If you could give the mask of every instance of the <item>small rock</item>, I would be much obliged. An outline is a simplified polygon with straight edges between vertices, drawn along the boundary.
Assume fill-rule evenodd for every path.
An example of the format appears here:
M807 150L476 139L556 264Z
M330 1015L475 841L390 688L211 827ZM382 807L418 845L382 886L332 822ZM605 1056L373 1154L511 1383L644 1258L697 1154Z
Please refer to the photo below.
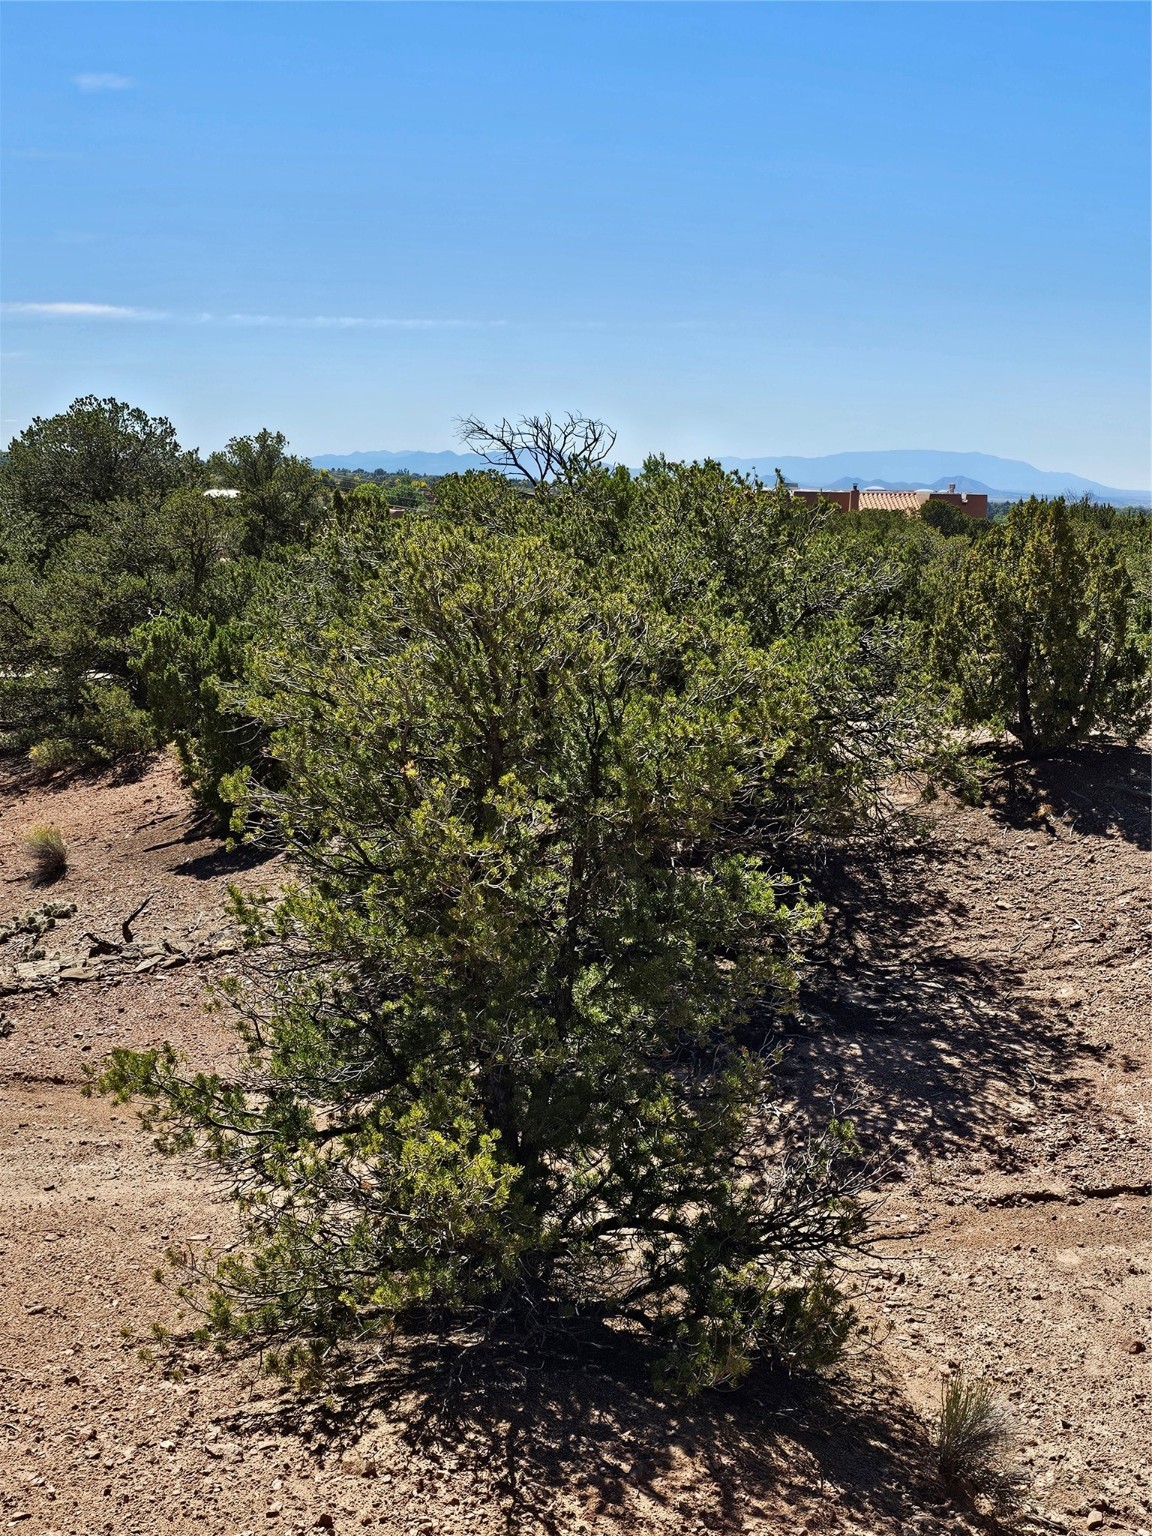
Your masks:
M1133 1355L1137 1355L1145 1352L1147 1347L1144 1340L1134 1338L1127 1341L1124 1346L1128 1354Z
M348 1475L368 1478L376 1476L378 1471L375 1461L356 1451L349 1450L344 1453L341 1459L344 1470Z
M1085 1522L1085 1530L1096 1530L1103 1526L1104 1522L1104 1516L1098 1511L1093 1511L1088 1516Z

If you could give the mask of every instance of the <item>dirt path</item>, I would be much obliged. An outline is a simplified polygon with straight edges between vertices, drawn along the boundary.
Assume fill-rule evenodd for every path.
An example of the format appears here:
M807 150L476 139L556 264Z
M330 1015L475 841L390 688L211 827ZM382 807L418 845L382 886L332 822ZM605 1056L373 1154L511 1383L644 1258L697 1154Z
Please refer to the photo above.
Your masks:
M80 1095L84 1067L114 1044L172 1040L206 1063L229 1049L223 1021L203 1010L204 984L225 959L169 960L215 930L224 883L274 880L275 866L236 867L198 827L168 765L135 782L7 787L0 816L0 922L46 898L77 904L38 944L71 956L83 930L116 940L123 919L146 894L153 898L132 933L156 954L112 960L99 977L0 996L0 1447L0 1524L39 1533L297 1532L670 1533L711 1531L945 1536L970 1525L934 1495L925 1426L943 1370L958 1365L997 1376L1018 1426L1031 1515L1024 1530L1152 1529L1147 1445L1149 1213L1148 889L1143 767L1131 753L1082 753L979 810L944 804L931 839L825 872L837 966L817 964L788 1051L784 1087L800 1114L850 1102L866 1143L889 1150L883 1255L864 1279L863 1306L877 1337L824 1392L769 1379L738 1395L685 1407L660 1403L618 1344L536 1372L513 1363L502 1381L440 1380L448 1364L303 1408L245 1366L200 1361L175 1382L137 1358L137 1342L173 1305L150 1275L170 1241L229 1242L233 1218L199 1165L159 1158L129 1112ZM29 890L19 841L34 821L59 823L73 853L69 875L46 893Z

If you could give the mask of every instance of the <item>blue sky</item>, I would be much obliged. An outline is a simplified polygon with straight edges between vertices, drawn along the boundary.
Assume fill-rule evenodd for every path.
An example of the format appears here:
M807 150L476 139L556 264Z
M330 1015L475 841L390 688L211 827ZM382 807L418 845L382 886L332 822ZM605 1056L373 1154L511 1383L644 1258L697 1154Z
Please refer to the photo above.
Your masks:
M3 437L82 393L114 394L173 418L185 443L207 449L266 424L284 429L299 452L450 447L457 416L574 408L615 423L625 457L932 447L997 453L1135 488L1149 485L1149 8L1139 3L438 4L10 3L4 4Z

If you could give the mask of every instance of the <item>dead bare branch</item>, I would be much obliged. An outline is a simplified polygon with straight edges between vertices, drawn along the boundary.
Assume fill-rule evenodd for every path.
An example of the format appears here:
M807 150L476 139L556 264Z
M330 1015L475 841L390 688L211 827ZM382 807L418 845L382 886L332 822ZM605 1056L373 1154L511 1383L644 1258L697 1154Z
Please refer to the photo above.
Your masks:
M525 416L514 423L505 417L492 427L474 417L462 418L459 424L459 436L471 449L495 469L537 488L549 483L571 484L590 469L604 462L614 447L617 434L604 423L570 412L556 421L550 414Z

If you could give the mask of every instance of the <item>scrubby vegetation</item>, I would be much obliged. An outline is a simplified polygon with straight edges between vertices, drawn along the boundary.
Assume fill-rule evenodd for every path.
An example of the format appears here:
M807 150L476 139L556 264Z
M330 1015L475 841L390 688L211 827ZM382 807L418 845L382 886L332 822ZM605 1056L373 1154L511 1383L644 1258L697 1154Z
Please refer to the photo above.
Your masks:
M28 752L47 771L145 754L175 736L188 739L204 727L202 697L189 700L190 720L173 719L171 694L158 676L156 716L149 714L150 677L140 662L154 654L161 674L172 664L171 646L158 653L150 625L161 619L225 627L243 614L258 578L281 545L303 538L326 515L330 498L307 462L289 456L278 433L234 440L206 463L178 446L171 424L110 400L84 399L56 418L36 421L10 445L0 478L0 640L6 661L0 681L0 731L9 746ZM236 496L205 495L226 479ZM204 785L210 803L217 787Z
M1096 730L1109 729L1134 740L1147 723L1146 663L1148 634L1140 632L1140 609L1122 546L1106 525L1059 502L1029 501L1013 506L1002 523L989 529L986 536L941 561L934 577L937 587L930 653L941 678L957 685L959 718L966 725L1009 731L1027 752L1042 751L1086 739Z
M1028 501L987 530L872 512L849 516L705 465L649 460L638 474L604 464L611 438L596 422L468 424L501 469L402 486L318 476L272 432L234 441L206 462L180 449L169 426L111 401L83 401L16 440L4 470L0 629L8 657L0 697L6 739L47 770L175 745L200 801L241 835L286 848L294 879L274 903L237 899L235 913L259 962L230 985L248 1056L241 1076L191 1075L171 1050L115 1054L101 1081L112 1093L143 1097L164 1146L202 1145L229 1173L246 1222L246 1245L196 1279L207 1332L305 1375L395 1328L462 1318L540 1323L594 1314L651 1335L664 1379L686 1390L739 1379L761 1356L812 1367L834 1359L851 1325L835 1267L865 1236L864 1171L850 1126L834 1120L815 1138L790 1138L772 1108L772 1024L792 1006L807 937L822 916L805 878L819 849L883 822L893 777L963 775L969 734L1012 731L1026 750L1143 726L1149 604L1140 584L1147 520L1110 520L1096 508Z

